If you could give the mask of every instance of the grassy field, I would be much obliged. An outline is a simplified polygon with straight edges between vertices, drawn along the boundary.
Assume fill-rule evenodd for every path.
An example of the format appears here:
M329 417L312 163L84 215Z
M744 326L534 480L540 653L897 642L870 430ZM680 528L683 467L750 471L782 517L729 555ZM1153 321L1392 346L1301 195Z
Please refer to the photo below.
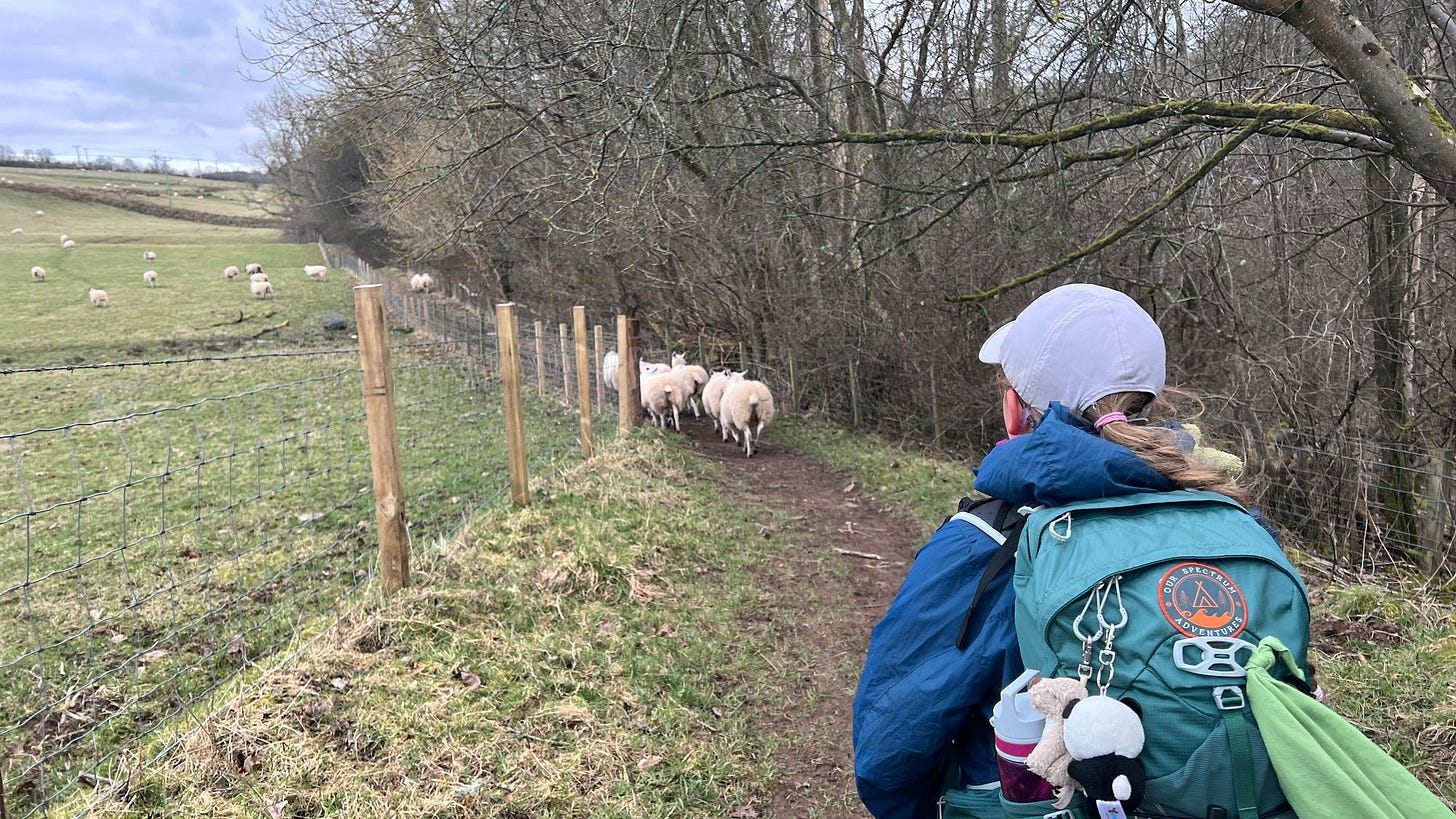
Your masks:
M147 216L102 205L61 200L29 192L6 191L0 185L0 225L24 222L24 234L0 233L0 297L11 307L0 352L0 364L11 367L157 356L180 348L214 344L233 348L263 332L267 343L307 344L324 341L318 318L327 311L353 315L346 277L339 272L322 282L307 279L301 267L321 262L318 248L310 244L281 244L276 231L221 227ZM245 277L231 283L222 276L225 266L261 262L274 284L276 299L262 301L252 298ZM95 309L87 298L90 287L107 290L111 308ZM158 287L148 288L141 279L144 270L158 271ZM63 233L78 242L74 249L63 250L58 238ZM32 280L32 266L46 269L46 281ZM143 260L145 250L156 253L155 261Z
M0 185L0 219L38 222L19 235L0 234L0 293L15 309L0 336L0 400L7 409L0 430L0 537L10 546L0 560L0 739L9 748L4 779L9 815L17 816L78 786L90 788L136 757L143 737L170 719L206 704L208 693L335 614L340 600L369 581L376 561L369 463L355 340L346 332L325 333L318 319L330 312L353 318L352 296L343 270L318 283L303 276L302 265L320 260L316 246L283 244L269 231L218 228L9 190ZM507 487L499 384L446 350L399 334L394 371L410 531L421 554L481 506L501 502ZM552 403L527 409L530 458L539 475L575 455L576 418ZM276 298L260 302L221 275L224 265L262 262L277 290ZM97 310L85 298L91 285L108 289L113 306ZM73 368L69 365L160 360L176 363ZM145 268L159 271L160 287L146 288L140 276ZM47 266L46 282L31 281L31 264ZM80 247L62 251L59 232L75 237Z
M10 179L16 182L119 192L178 208L234 216L268 216L263 207L269 195L267 187L254 188L250 185L176 175L118 171L94 171L68 167L44 168L0 167L0 179ZM4 223L7 232L17 224Z

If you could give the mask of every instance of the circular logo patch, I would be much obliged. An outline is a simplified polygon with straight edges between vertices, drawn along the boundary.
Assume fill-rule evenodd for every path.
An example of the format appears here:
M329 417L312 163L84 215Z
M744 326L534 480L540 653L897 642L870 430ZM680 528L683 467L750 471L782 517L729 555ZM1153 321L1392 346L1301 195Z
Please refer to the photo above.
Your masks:
M1179 632L1190 637L1209 637L1232 638L1246 628L1248 616L1246 599L1240 589L1227 574L1213 567L1198 563L1189 562L1177 565L1164 576L1159 587L1159 604L1166 618Z

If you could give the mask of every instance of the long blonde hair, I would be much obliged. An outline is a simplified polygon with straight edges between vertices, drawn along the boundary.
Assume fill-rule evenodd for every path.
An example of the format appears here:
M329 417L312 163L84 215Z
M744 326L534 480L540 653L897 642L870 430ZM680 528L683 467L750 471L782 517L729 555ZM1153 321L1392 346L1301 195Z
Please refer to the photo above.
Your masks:
M1166 427L1145 425L1134 421L1144 418L1163 400L1148 393L1122 392L1103 397L1082 411L1081 416L1090 426L1109 413L1123 413L1129 420L1108 422L1098 432L1103 439L1127 448L1177 487L1185 489L1200 489L1222 494L1244 504L1248 502L1247 491L1218 469L1195 458L1179 446L1174 432ZM1041 411L1022 403L1029 412L1034 424L1040 421Z

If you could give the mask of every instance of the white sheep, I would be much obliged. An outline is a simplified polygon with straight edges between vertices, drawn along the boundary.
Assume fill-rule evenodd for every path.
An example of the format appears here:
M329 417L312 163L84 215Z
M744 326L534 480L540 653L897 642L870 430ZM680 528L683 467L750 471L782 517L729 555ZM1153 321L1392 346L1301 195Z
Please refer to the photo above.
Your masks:
M152 251L148 250L143 252L143 257L144 261L156 261L156 254Z
M33 266L31 269L31 274L34 280L42 282L46 280L46 272L44 268L39 266Z
M76 242L71 239L66 239L61 245L63 249L72 249L76 247Z
M709 379L709 375L705 369L699 365L690 365L685 363L685 359L679 355L674 355L672 372L678 375L684 389L684 404L692 409L695 417L701 417L699 405L702 391Z
M735 442L739 442L741 431L747 457L751 457L754 445L758 440L764 427L772 421L775 415L775 407L772 394L762 382L754 380L742 380L729 386L724 394L720 411L720 424L733 435Z
M713 423L714 427L720 429L719 418L723 394L731 382L743 380L743 372L735 373L725 370L714 370L703 389L701 398L705 409ZM723 440L727 441L727 432L723 431Z
M606 387L615 392L619 391L618 380L619 356L617 352L610 351L604 354L601 365L603 378Z
M235 265L228 265L223 272L225 277L230 281L235 281L238 277L240 272L238 267Z
M143 273L143 280L147 287L157 287L158 275L155 270L148 270Z
M680 431L680 414L682 407L682 389L679 379L669 373L658 373L643 370L641 377L641 404L652 416L657 426L665 428L669 414L674 429Z
M427 273L417 273L412 275L409 281L410 290L418 292L430 292L434 285L433 277Z
M303 269L307 277L320 280L321 281L325 279L327 268L325 265L305 265Z
M90 301L94 306L99 308L104 307L109 307L109 297L106 291L101 289L91 288L89 291L89 297Z
M23 234L23 228L17 227L11 230L11 235L19 235Z
M263 272L263 266L259 263L254 262L245 264L245 272L250 275Z
M249 278L251 283L268 282L269 280L267 274L260 271L250 273Z
M250 282L250 291L255 298L271 298L275 295L270 282L265 279L260 281L256 280Z
M38 217L42 217L45 215L43 210L35 210L34 215Z
M59 234L59 242L63 243L71 238L66 234Z

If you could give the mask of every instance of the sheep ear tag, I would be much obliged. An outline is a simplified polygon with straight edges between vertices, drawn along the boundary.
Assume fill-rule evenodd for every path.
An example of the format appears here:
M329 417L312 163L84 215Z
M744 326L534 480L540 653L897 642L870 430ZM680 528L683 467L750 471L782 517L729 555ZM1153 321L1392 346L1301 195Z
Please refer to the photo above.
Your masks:
M1184 562L1175 566L1164 575L1158 587L1159 605L1167 621L1180 633L1191 638L1234 638L1246 628L1249 616L1247 600L1241 589L1228 574L1215 567L1195 562Z

